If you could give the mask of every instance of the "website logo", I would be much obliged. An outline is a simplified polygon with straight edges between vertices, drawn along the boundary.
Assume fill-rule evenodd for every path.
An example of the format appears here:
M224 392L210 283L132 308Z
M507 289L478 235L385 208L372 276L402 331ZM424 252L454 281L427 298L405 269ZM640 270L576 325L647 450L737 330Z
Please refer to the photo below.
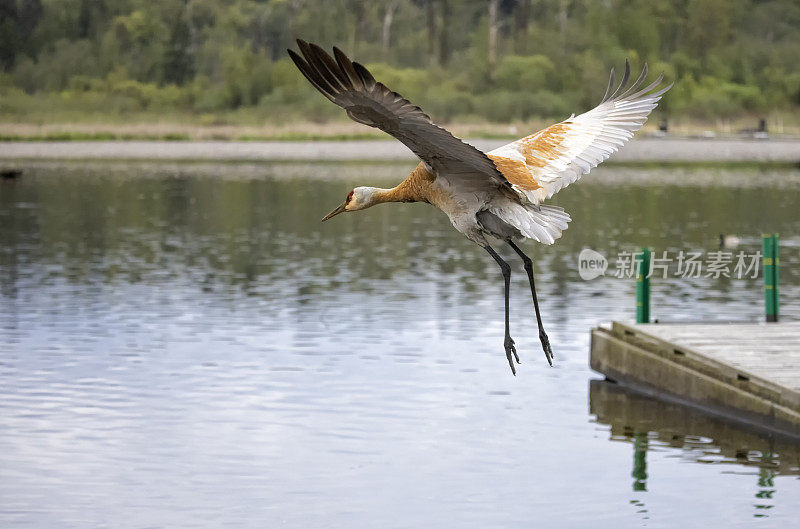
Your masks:
M578 261L579 266L578 268L580 277L584 280L590 280L605 274L608 267L608 262L605 256L591 249L586 248L580 252Z

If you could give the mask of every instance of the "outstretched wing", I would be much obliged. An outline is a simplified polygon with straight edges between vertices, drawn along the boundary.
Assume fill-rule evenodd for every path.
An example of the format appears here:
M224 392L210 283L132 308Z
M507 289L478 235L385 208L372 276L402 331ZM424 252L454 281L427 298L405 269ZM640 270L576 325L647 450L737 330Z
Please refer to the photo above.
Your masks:
M399 140L437 173L470 181L478 187L491 186L510 187L509 183L504 176L484 153L455 137L448 131L434 124L422 110L374 79L368 70L358 62L352 62L337 47L333 48L335 60L319 46L297 39L303 58L291 50L287 52L309 82L331 101L345 109L349 117L357 122L380 129Z
M516 189L524 193L534 202L539 203L580 178L623 146L643 124L662 96L673 84L661 88L663 74L647 87L639 89L648 73L645 65L638 80L626 89L630 74L630 68L627 60L625 74L618 88L612 92L614 81L613 68L606 93L599 106L587 112L551 126L530 136L518 140L487 153Z

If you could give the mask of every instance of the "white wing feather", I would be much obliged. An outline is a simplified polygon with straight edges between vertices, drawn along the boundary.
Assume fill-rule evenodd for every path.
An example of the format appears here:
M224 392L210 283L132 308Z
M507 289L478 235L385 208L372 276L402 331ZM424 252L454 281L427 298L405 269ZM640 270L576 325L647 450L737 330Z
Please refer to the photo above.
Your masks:
M509 179L517 190L523 193L535 204L539 203L580 178L623 146L643 124L662 96L673 84L660 88L663 75L644 89L636 90L648 72L645 66L638 80L629 88L623 92L629 76L629 67L626 62L626 73L619 87L609 96L610 89L613 84L613 69L606 96L601 103L594 109L556 124L532 135L503 146L487 153L502 170L504 166L521 168L523 163L532 182L521 181L519 174Z

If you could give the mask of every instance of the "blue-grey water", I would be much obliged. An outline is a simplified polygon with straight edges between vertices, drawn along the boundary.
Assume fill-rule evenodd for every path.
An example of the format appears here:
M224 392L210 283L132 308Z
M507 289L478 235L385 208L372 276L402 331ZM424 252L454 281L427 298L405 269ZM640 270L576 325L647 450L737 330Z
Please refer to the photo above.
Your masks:
M634 317L634 280L614 278L616 255L647 245L658 251L717 251L720 232L740 237L739 253L759 250L762 232L780 232L782 318L800 320L800 171L788 169L601 168L555 197L575 221L552 248L531 244L545 326L556 354L555 367L548 368L540 347L525 274L514 260L511 329L523 362L514 378L503 354L502 279L490 256L455 232L442 214L425 204L385 205L320 224L318 219L341 202L354 184L390 185L409 171L407 164L346 164L202 165L48 163L28 165L22 179L0 182L0 526L5 527L217 528L222 527L440 528L599 527L789 527L800 518L800 444L765 436L689 409L639 396L604 382L588 368L589 330L600 323ZM761 320L763 312L762 278L676 278L674 263L668 279L653 279L653 316L662 320ZM582 248L593 248L612 259L606 277L580 280L577 257Z

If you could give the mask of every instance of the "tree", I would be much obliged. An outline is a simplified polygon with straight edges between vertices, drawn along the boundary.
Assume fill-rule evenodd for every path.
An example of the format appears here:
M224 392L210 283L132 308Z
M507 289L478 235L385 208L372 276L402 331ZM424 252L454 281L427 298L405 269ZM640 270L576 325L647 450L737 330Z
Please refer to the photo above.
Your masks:
M19 20L16 2L15 0L0 0L0 63L5 71L11 68L14 64L21 47L21 37L19 33Z
M475 115L501 120L509 116L543 116L596 102L596 86L604 84L610 65L620 66L626 57L636 66L647 59L652 70L663 71L677 84L660 108L687 115L726 116L749 112L786 112L794 117L800 104L800 3L793 0L537 0L251 0L0 0L0 72L4 72L1 89L11 83L30 92L69 90L91 92L97 106L106 90L115 99L108 105L127 108L126 96L138 100L179 100L205 112L243 105L260 105L278 116L327 117L324 102L309 98L285 52L296 36L329 47L336 44L379 71L381 78L435 114L448 117Z
M182 9L178 16L174 17L173 22L169 29L169 37L166 44L163 63L163 80L168 83L172 83L182 85L191 78L194 72L194 63L191 54L191 36L190 29L185 16L185 10Z
M521 54L527 51L527 42L530 11L530 0L517 0L514 10L514 31L513 35L514 41L514 50L517 54Z
M490 76L494 76L497 60L497 41L499 21L498 20L499 0L490 0L488 8L489 11L488 16L489 23L488 40L488 59Z
M382 38L381 40L384 57L388 55L389 50L391 43L391 28L395 13L399 5L399 0L390 0L385 4L382 28Z

